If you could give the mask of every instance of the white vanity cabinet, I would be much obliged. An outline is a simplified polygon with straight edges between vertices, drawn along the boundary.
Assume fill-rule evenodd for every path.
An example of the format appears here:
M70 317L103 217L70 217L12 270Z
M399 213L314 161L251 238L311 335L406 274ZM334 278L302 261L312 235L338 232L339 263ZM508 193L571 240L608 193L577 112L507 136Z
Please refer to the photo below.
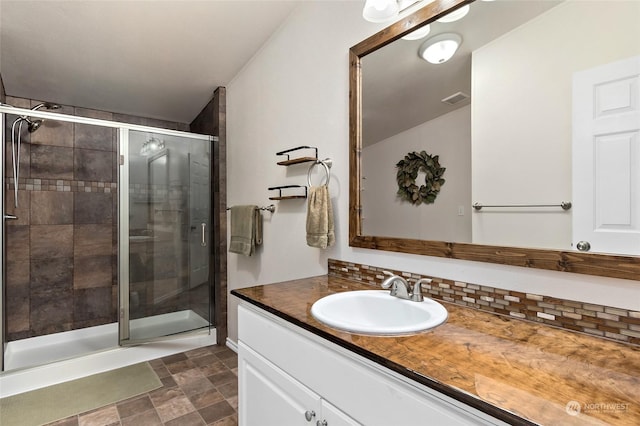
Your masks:
M238 345L239 363L239 380L240 396L239 413L240 425L292 425L318 425L345 426L358 424L318 395L258 354L240 341Z
M358 425L374 426L471 425L506 425L499 420L411 380L247 303L242 303L238 308L239 331L238 347L239 363L239 425L244 426L287 426L302 425L325 426Z

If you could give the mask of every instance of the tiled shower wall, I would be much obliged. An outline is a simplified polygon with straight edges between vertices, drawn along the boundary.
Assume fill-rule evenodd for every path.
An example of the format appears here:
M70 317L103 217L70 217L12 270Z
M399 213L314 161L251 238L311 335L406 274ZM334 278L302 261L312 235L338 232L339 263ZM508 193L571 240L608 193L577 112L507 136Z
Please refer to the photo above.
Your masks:
M7 221L6 282L7 331L8 341L113 322L117 319L117 130L80 124L47 121L35 132L30 134L23 128L20 160L19 207L14 209L11 145L11 126L14 116L8 116L6 122L6 197L7 213L17 215L17 220ZM68 106L62 106L61 112L67 114L177 130L188 131L188 125ZM29 109L40 101L6 96L6 104Z

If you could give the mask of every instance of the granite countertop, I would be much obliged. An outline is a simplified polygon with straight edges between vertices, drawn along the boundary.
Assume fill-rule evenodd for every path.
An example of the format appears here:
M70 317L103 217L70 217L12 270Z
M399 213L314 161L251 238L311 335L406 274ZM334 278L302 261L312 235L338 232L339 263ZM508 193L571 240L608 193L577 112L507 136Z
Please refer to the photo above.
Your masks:
M332 276L321 276L268 285L234 290L232 294L277 316L407 377L511 424L614 425L640 425L640 348L595 337L554 328L544 325L492 314L444 302L449 315L446 323L432 330L409 336L380 337L360 335L339 331L323 325L311 317L310 308L315 301L329 294L345 291L371 289L368 285ZM577 406L580 412L571 412Z

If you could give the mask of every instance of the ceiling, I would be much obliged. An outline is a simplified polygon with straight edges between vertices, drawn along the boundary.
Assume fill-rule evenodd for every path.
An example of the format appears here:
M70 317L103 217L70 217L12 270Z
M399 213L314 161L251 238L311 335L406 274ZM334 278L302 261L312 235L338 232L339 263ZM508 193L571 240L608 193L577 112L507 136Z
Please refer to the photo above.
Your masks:
M246 0L100 1L78 0L65 1L49 0L34 1L16 0L0 0L0 71L7 95L185 123L191 122L209 100L217 87L226 86L287 18L299 0Z

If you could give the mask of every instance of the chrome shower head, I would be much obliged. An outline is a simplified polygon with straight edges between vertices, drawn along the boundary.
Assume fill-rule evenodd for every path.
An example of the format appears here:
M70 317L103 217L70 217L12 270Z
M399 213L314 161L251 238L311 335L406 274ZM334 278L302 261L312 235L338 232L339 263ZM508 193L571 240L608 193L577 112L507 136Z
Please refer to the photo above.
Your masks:
M35 120L28 120L28 125L27 129L29 133L32 133L36 131L43 124L43 120L42 119L39 119Z
M37 109L43 108L51 110L60 109L61 107L60 105L56 104L49 103L47 102L43 102L45 103L41 103L31 108L33 110L39 110Z
M27 129L29 133L32 133L39 129L44 123L44 119L31 119L31 117L22 117L29 124ZM30 109L35 111L42 108L49 110L53 110L60 109L61 105L44 102L45 103L40 103Z

